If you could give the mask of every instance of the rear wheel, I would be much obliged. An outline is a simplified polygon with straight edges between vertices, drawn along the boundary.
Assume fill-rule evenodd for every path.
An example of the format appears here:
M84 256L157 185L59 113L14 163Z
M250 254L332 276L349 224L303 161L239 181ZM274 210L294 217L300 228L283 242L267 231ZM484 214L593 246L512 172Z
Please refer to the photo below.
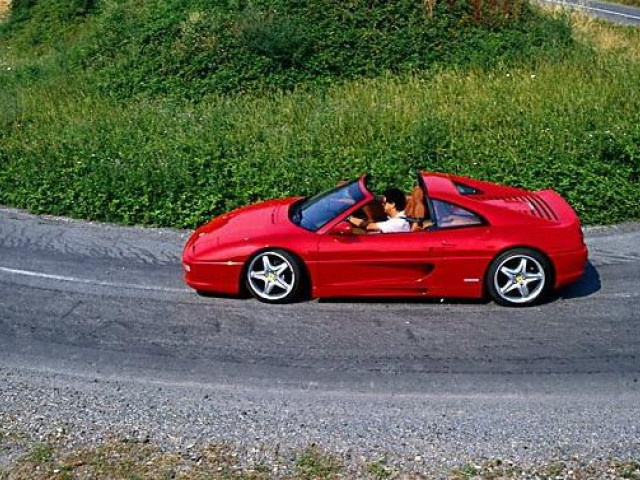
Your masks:
M287 303L295 301L299 298L303 281L303 273L299 261L292 255L284 250L273 249L261 252L252 258L245 272L245 281L248 291L257 299L266 303Z
M487 273L486 283L488 292L494 301L502 305L511 306L528 306L540 302L545 298L552 285L552 270L549 260L543 255L535 250L524 248L516 248L503 253L493 260Z

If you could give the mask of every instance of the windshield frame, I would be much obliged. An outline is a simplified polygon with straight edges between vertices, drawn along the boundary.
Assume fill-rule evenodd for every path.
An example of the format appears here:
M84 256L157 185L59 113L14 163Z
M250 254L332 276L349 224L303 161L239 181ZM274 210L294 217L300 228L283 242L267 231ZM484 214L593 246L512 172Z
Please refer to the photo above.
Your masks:
M292 204L289 210L289 219L295 225L307 231L317 233L323 233L328 230L348 212L356 210L358 206L372 197L364 185L365 177L360 178L319 193L312 197L306 197ZM320 222L316 222L313 226L308 225L304 225L300 216L304 211L317 205L331 196L339 192L345 192L350 189L354 189L358 196L352 204L342 209L331 211L329 217Z

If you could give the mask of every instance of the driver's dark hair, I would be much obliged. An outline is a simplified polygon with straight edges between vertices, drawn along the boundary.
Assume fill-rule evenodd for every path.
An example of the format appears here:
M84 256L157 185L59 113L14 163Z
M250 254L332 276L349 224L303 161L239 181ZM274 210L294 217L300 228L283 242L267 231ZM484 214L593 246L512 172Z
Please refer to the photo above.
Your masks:
M406 198L404 194L400 189L396 188L390 188L385 191L384 196L389 203L394 203L396 210L401 211L405 210L406 204Z

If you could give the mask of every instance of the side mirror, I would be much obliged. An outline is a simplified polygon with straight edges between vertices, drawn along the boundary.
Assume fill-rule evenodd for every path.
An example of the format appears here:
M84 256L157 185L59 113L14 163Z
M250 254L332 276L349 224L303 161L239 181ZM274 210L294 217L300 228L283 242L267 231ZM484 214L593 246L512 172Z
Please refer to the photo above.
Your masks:
M340 235L344 236L349 235L354 235L353 227L350 223L346 221L340 222L331 229L329 233L333 235Z

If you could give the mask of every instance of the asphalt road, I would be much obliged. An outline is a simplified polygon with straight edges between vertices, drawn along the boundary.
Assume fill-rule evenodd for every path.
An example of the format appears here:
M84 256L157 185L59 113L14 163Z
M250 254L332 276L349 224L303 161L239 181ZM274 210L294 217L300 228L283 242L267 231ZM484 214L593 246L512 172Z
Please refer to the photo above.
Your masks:
M558 5L567 8L580 10L590 16L613 22L627 25L640 26L640 8L612 3L602 2L587 0L537 0L541 3L549 5Z
M266 404L248 435L271 442L276 431L283 446L321 437L332 446L365 444L412 454L430 448L434 458L444 454L452 462L463 447L485 455L558 452L558 443L535 441L553 430L570 454L640 455L637 432L640 420L640 224L588 230L591 264L584 279L546 304L528 309L511 309L484 302L316 301L269 307L254 300L200 297L183 286L178 256L189 232L112 226L29 215L12 209L0 209L0 370L7 385L20 379L15 395L0 407L15 414L24 398L42 398L52 382L106 399L125 385L134 396L156 384L163 387L150 398L167 403L184 412L183 403L205 395L216 409L216 422L227 417L228 427L209 426L212 436L241 442L247 430L232 426L239 410ZM435 448L427 437L417 436L414 420L436 431L449 413L462 412L449 431L458 432ZM136 407L148 429L154 422L143 402ZM188 420L177 427L187 439L191 434ZM478 431L492 432L479 438Z
M189 376L201 381L279 381L297 387L311 381L331 385L383 383L391 378L402 391L425 388L404 378L426 374L562 374L629 373L640 371L640 232L630 225L627 231L588 235L592 265L583 281L546 305L524 309L503 308L491 303L320 301L280 306L266 306L254 300L199 297L182 284L179 255L188 232L117 227L37 218L12 210L0 210L0 357L32 362L40 358L50 366L129 373L135 375Z

